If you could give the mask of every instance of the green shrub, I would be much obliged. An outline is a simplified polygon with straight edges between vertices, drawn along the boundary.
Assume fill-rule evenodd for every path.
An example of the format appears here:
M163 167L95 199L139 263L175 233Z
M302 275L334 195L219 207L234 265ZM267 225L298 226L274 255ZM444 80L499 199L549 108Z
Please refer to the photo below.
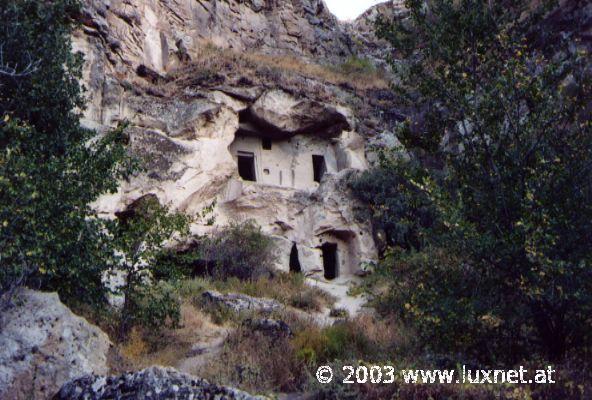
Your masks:
M301 292L295 293L290 297L289 301L289 305L293 307L301 309L307 311L321 311L323 306L323 300L316 291L310 290L305 290Z
M398 336L389 321L381 321L367 315L362 315L355 318L339 322L329 327L321 328L313 326L297 331L292 341L295 353L301 361L310 365L337 360L354 359L366 359L371 358L377 361L386 359L390 353L402 344Z
M164 282L157 283L159 284L143 286L131 292L130 299L130 304L126 312L129 314L124 317L129 319L129 326L138 326L154 332L167 328L174 329L179 327L181 319L180 310L181 305L179 297L175 289L171 284Z
M384 315L396 312L403 322L412 326L427 350L441 354L454 355L459 362L458 355L485 362L496 359L499 355L508 352L516 355L526 348L526 343L517 333L516 326L520 326L520 322L512 319L512 315L520 315L525 310L517 310L518 303L500 301L499 283L494 280L492 275L483 270L481 274L470 268L466 259L456 256L448 249L428 247L421 252L392 251L388 253L380 267L388 275L391 283L390 290L379 297L375 304L379 312Z
M330 314L329 315L334 318L348 318L349 316L349 314L347 310L342 308L334 308L330 310Z
M161 252L157 257L153 270L155 278L165 280L176 280L189 279L201 276L210 276L216 280L225 280L237 277L240 281L255 280L261 277L272 276L273 267L275 259L273 242L271 238L262 233L260 228L252 220L239 224L234 224L220 229L207 236L196 238L188 249L180 251L172 249Z
M190 218L186 215L170 211L168 207L161 205L155 195L145 195L134 202L124 211L117 214L117 219L112 228L114 245L122 256L117 269L122 271L124 275L124 285L115 289L125 297L120 320L120 337L124 338L129 332L132 325L143 324L156 328L160 319L163 326L167 325L167 317L171 322L171 326L178 325L179 301L174 299L171 288L163 283L158 283L153 286L154 280L152 271L165 242L175 235L188 235Z
M200 244L201 252L206 264L206 269L214 278L223 280L233 277L243 280L256 279L263 276L271 276L275 259L273 243L271 238L262 233L261 229L252 220L241 224L233 224L216 232L211 236L203 238Z
M174 281L178 281L206 275L205 262L201 255L201 251L197 245L187 250L180 251L175 249L167 249L157 255L152 271L155 280Z
M350 56L345 62L338 66L338 70L345 74L372 74L376 72L376 68L369 59L356 56Z

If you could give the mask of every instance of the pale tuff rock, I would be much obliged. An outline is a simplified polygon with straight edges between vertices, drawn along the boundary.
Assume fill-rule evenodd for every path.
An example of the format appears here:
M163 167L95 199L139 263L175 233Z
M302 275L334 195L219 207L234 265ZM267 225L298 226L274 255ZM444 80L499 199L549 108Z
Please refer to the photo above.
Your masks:
M274 88L265 92L253 103L243 101L245 109L237 111L230 102L235 100L221 91L203 91L212 94L209 98L185 97L163 98L145 95L139 96L124 90L115 109L105 106L103 114L129 120L133 126L128 128L132 152L145 162L148 172L123 184L117 194L102 197L95 206L105 216L113 215L141 196L151 193L156 195L162 203L191 214L199 213L205 207L215 202L217 206L214 213L217 226L253 218L273 238L278 246L278 268L288 271L290 251L297 245L302 271L323 278L323 244L329 242L337 244L339 276L352 276L359 270L361 263L374 260L376 255L371 228L367 223L356 221L353 211L354 202L349 197L343 181L350 171L366 169L365 142L355 131L349 131L354 119L349 111L344 108L298 98ZM240 174L239 162L244 156L252 160L253 183ZM211 228L197 223L192 229L195 234L207 234ZM263 149L263 141L269 140L270 150Z
M306 99L297 99L282 90L270 90L261 96L251 107L251 117L263 128L269 130L269 134L279 138L288 138L297 134L319 134L325 136L339 136L342 131L352 129L345 115L333 107Z
M14 301L15 306L0 315L0 398L17 400L50 398L68 381L91 373L102 374L107 373L107 354L111 345L108 336L97 327L90 324L84 319L73 314L66 306L61 303L56 293L45 293L29 290L22 290L16 297Z
M249 400L264 400L264 397L252 396L245 392L235 389L212 384L203 379L182 373L172 368L153 367L134 373L126 373L119 376L110 377L91 375L74 380L65 385L53 399L58 400L122 400L126 399L135 400Z
M360 271L362 264L377 259L370 224L356 220L353 211L355 203L348 194L344 181L351 171L367 169L366 141L357 131L361 118L346 106L348 97L341 88L307 78L297 78L292 87L278 86L278 81L260 74L246 76L232 68L209 73L202 79L199 68L177 75L168 73L181 63L189 65L205 39L224 47L269 53L329 58L349 55L341 27L320 0L278 1L195 0L163 1L88 0L82 18L83 26L74 39L75 48L85 55L84 85L90 90L84 124L103 132L123 121L129 121L130 151L142 161L147 171L122 183L118 192L101 198L94 204L101 216L110 218L144 195L155 194L161 203L194 216L214 203L215 227L198 220L191 228L195 235L207 234L221 225L254 219L277 245L277 269L290 271L290 259L297 258L300 271L317 279L350 278Z

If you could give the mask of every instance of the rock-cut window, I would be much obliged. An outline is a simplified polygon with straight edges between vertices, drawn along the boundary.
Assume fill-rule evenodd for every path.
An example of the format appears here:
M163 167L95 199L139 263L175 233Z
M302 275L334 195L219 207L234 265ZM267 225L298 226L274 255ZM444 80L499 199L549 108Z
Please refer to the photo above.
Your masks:
M325 158L321 155L313 155L312 157L313 167L314 181L320 183L324 174L325 174L326 170Z
M238 164L238 171L241 178L246 181L251 181L256 182L255 161L255 156L253 153L243 152L239 152L237 156Z

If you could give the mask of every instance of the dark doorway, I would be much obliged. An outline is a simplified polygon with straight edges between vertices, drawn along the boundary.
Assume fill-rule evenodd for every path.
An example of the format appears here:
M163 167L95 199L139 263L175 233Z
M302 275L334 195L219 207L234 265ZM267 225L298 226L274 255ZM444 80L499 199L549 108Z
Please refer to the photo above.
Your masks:
M325 174L326 170L325 158L321 155L314 155L312 156L314 175L314 181L320 183L324 174Z
M253 153L239 152L238 157L238 168L239 174L243 180L256 182L255 161L255 157Z
M326 243L321 247L323 259L324 273L324 277L329 280L332 280L338 277L338 271L337 248L337 244L330 243Z
M268 138L263 138L262 141L262 148L265 150L271 150L272 148L272 140Z
M291 250L289 264L290 272L294 273L298 273L302 272L301 267L301 265L299 259L298 249L296 243L294 243Z

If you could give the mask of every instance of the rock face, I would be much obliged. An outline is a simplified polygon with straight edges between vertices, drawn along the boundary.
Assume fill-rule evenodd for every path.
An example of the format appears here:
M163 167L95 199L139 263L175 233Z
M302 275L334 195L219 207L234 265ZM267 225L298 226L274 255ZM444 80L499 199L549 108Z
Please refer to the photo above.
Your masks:
M351 129L347 116L330 106L314 101L306 99L297 100L287 93L280 90L271 90L260 96L251 108L251 115L253 119L275 138L289 138L294 135L307 133L331 136L339 136L342 131Z
M90 96L83 123L101 133L124 121L128 121L129 151L142 161L146 172L122 183L117 194L102 197L94 206L101 216L111 218L143 196L152 195L174 209L196 215L214 203L215 227L198 220L191 228L196 235L208 234L218 226L253 219L274 239L278 254L277 268L289 272L291 255L296 253L301 272L318 279L353 278L362 264L376 260L377 253L370 224L355 219L355 204L348 194L345 179L352 171L367 169L365 137L376 134L384 115L377 107L391 108L383 93L370 90L361 94L349 87L310 76L292 68L286 60L312 60L337 64L351 54L349 37L321 0L187 0L167 1L145 0L87 0L81 19L82 27L74 36L74 47L85 56L84 83ZM267 63L269 55L286 58L282 68ZM247 59L240 53L245 50L253 57ZM336 246L328 256L328 246ZM323 74L332 75L330 67Z
M404 7L405 0L388 0L370 8L355 20L344 25L345 29L352 38L354 45L354 51L361 54L370 59L377 65L386 66L386 59L389 54L396 57L396 49L391 49L389 43L384 40L378 39L375 33L376 20L380 16L384 18L388 21L404 18L408 16L408 10Z
M94 325L75 315L60 302L57 294L23 290L14 301L16 306L0 315L0 398L18 400L23 399L47 399L54 395L64 383L72 379L91 373L103 374L107 372L107 353L111 345L107 335Z
M180 63L193 59L199 47L207 43L240 51L248 50L275 54L289 52L303 56L342 57L351 54L349 39L334 16L330 13L322 0L181 0L171 1L143 0L86 0L81 20L85 34L95 36L103 45L111 68L136 68L141 65L159 73L164 73Z
M235 389L214 385L202 379L181 373L171 368L152 367L142 371L124 374L116 377L108 377L92 375L80 378L66 384L53 399L58 400L183 400L263 400L263 397L253 396Z

